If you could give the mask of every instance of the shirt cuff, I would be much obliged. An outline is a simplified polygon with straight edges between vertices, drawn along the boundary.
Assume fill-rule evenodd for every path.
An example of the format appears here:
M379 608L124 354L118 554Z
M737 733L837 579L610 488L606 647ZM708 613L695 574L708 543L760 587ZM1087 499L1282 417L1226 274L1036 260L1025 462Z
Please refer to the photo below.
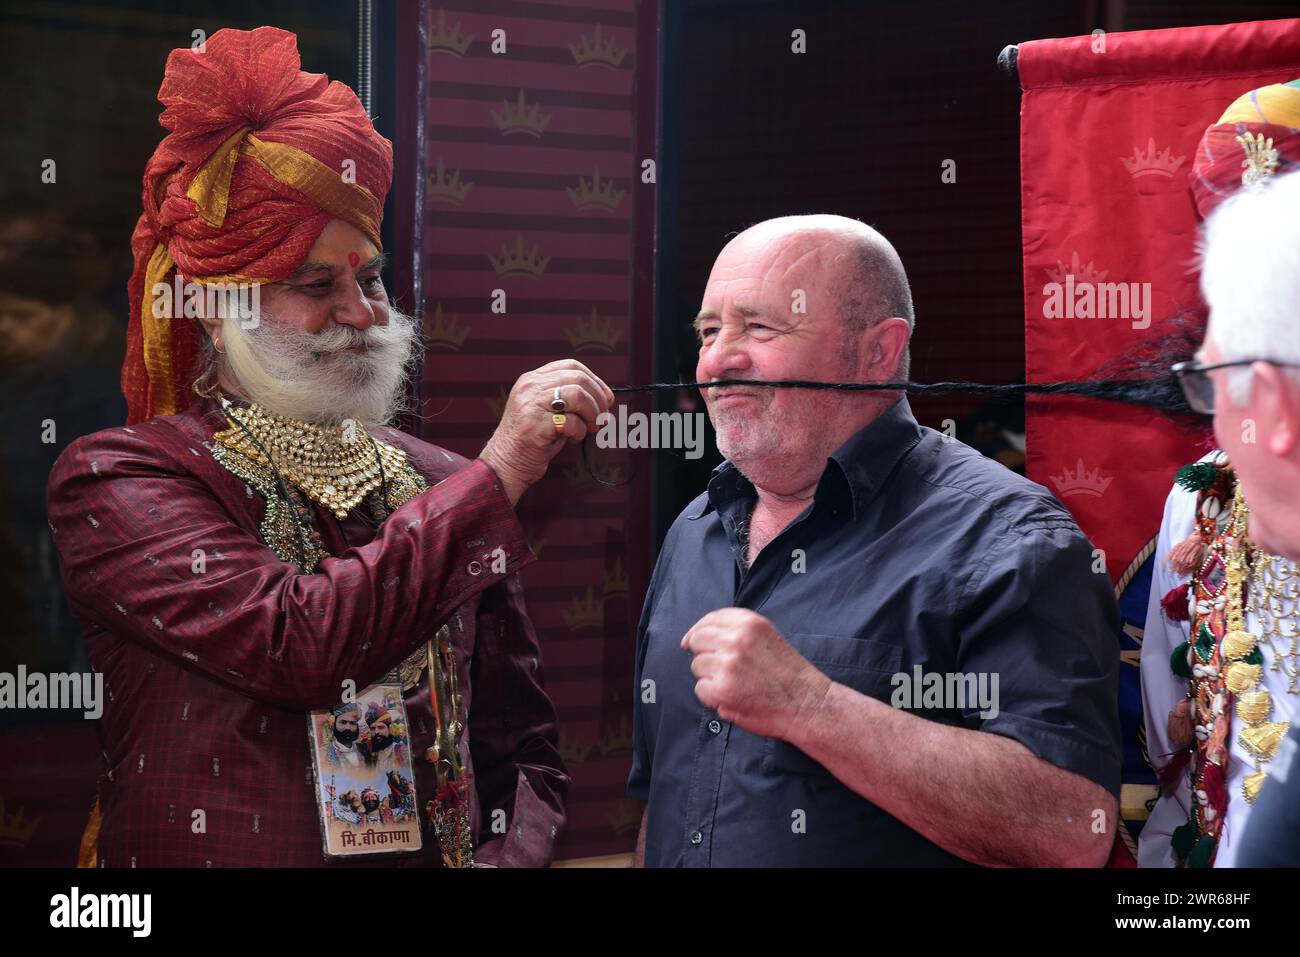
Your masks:
M1099 742L1091 742L1064 736L1057 727L1009 713L1003 712L996 718L984 722L978 729L983 732L998 734L1018 741L1037 757L1057 767L1083 777L1096 784L1118 799L1121 789L1121 762L1118 755Z

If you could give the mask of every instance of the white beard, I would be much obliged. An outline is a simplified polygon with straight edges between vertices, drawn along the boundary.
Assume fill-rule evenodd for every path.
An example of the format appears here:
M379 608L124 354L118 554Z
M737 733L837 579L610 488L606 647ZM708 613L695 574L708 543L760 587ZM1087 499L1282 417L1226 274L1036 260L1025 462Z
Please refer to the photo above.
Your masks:
M336 426L349 419L363 424L386 424L405 407L405 384L418 356L419 341L413 318L390 308L388 323L361 331L349 326L332 323L318 333L305 333L263 312L256 328L244 329L237 317L222 320L225 349L225 371L244 397L274 414L318 425ZM358 344L367 348L359 354L342 351Z

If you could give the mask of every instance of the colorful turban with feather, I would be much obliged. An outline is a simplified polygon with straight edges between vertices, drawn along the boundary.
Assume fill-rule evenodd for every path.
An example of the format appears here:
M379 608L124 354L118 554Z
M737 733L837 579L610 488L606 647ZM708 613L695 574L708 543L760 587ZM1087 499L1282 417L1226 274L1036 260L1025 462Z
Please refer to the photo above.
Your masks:
M379 248L383 206L392 178L392 143L378 134L357 96L344 84L301 70L295 35L270 26L248 31L220 29L199 49L176 49L169 56L158 98L165 108L159 122L169 131L147 164L143 184L143 212L132 235L134 270L129 284L131 317L121 386L128 403L128 423L181 411L188 405L203 334L197 318L183 318L179 301L161 309L151 293L157 283L172 285L178 272L186 283L268 283L285 279L305 261L311 247L333 217L352 223Z
M1300 79L1285 83L1268 85L1245 93L1231 104L1216 123L1207 128L1200 143L1190 180L1194 199L1202 218L1208 217L1216 206L1246 184L1257 182L1300 168L1300 83Z

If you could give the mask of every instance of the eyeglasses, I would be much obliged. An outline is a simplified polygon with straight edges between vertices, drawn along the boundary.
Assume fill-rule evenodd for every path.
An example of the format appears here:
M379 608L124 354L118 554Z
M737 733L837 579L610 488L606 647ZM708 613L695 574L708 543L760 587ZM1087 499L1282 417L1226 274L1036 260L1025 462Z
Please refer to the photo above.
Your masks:
M1214 370L1233 367L1249 366L1257 362L1266 362L1272 365L1281 367L1300 368L1297 364L1278 362L1267 359L1245 359L1212 364L1205 364L1194 361L1178 362L1171 367L1171 372L1178 380L1185 397L1193 411L1207 416L1214 414L1215 391L1214 380L1208 373Z

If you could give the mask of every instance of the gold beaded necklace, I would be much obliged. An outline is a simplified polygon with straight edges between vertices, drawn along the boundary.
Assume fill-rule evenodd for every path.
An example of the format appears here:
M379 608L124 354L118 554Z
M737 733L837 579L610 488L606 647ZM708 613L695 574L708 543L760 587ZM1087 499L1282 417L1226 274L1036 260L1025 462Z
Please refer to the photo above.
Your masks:
M1271 693L1261 685L1263 658L1257 637L1247 629L1245 610L1246 591L1252 567L1268 563L1270 557L1254 549L1247 537L1249 509L1239 483L1235 491L1231 529L1232 547L1227 563L1227 600L1224 636L1219 648L1220 662L1224 684L1234 697L1236 714L1245 724L1238 736L1238 742L1252 758L1255 770L1242 779L1242 792L1248 803L1253 803L1267 776L1261 765L1271 760L1289 729L1290 722L1272 721L1273 701Z
M1288 693L1300 695L1300 614L1300 566L1277 557L1258 554L1251 568L1247 610L1254 614L1259 624L1262 639L1267 642L1272 652L1269 670L1284 672L1288 678Z
M381 486L385 476L395 476L405 468L406 456L403 450L373 437L358 424L349 420L338 426L322 426L276 415L254 403L239 412L237 421L233 416L233 405L223 397L221 401L232 427L214 434L214 441L262 466L276 470L309 499L330 511L341 521L371 492Z

